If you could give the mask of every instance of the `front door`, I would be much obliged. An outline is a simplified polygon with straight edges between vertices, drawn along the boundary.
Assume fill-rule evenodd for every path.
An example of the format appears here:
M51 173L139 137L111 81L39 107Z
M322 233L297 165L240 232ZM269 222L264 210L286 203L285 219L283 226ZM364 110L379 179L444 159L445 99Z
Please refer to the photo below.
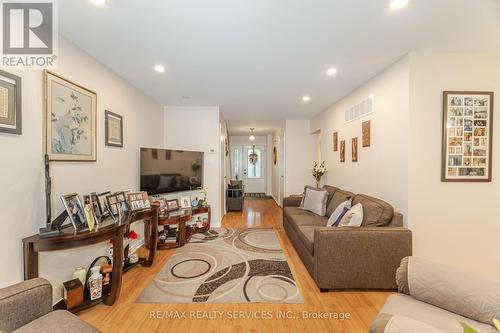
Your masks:
M245 146L242 155L243 159L242 163L243 173L243 180L245 187L245 193L266 193L266 159L265 161L266 154L266 150L265 146ZM253 163L251 160L251 156L254 152L257 156Z

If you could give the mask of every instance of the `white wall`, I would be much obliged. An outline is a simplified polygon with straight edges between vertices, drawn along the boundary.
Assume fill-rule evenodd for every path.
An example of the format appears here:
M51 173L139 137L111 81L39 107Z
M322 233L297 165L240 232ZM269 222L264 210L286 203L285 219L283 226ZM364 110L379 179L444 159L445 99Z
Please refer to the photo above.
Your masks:
M273 137L270 133L268 136L267 134L266 155L267 153L266 160L266 180L267 184L266 189L266 195L272 196L273 186L272 178L273 168L273 154L272 156L273 150Z
M272 139L271 156L273 147L276 147L277 153L277 160L275 165L272 161L272 191L271 195L278 204L281 205L281 199L284 195L284 193L280 193L280 184L285 180L281 178L284 177L284 132L282 128L278 128L272 135ZM284 187L282 183L281 187Z
M220 116L219 107L165 107L165 116L164 121L165 133L164 144L167 149L201 151L205 152L204 169L204 185L208 191L208 201L211 207L211 225L215 227L220 226L221 220L221 171Z
M81 195L94 191L139 189L139 155L141 146L163 146L163 114L161 106L72 44L59 37L59 67L54 72L97 92L97 162L52 162L53 196L53 216L62 211L60 195L77 192ZM44 226L45 220L44 170L43 161L43 121L42 71L38 70L12 70L11 72L22 77L23 111L23 134L19 136L0 133L0 147L2 154L2 172L0 172L0 221L2 221L4 236L0 244L0 266L2 272L0 276L0 288L23 280L22 238L38 233L38 228ZM40 257L40 276L47 278L54 284L55 301L60 294L63 281L69 280L76 266L88 266L95 257L107 253L107 246L103 244L73 250L43 253ZM124 116L124 148L104 147L104 113L106 109Z
M284 137L285 143L285 168L284 172L285 176L285 196L293 194L302 194L305 185L315 185L311 172L313 162L317 160L316 139L315 134L311 134L309 120L286 120Z
M407 218L407 141L409 102L409 74L408 59L404 58L370 80L323 112L314 117L311 121L311 133L321 129L321 159L325 161L328 171L322 179L322 184L330 184L357 193L363 193L383 199L391 204ZM374 96L374 112L366 117L347 123L343 112L370 96ZM371 147L362 148L362 131L361 122L371 120ZM358 162L352 162L351 154L352 148L351 139L358 136ZM345 140L346 144L345 157L345 163L340 163L340 140ZM339 140L339 148L338 152L333 152L333 132L338 132Z
M411 102L409 156L409 215L410 227L413 232L414 254L434 261L451 264L464 269L490 275L500 280L500 221L498 207L500 200L500 121L494 120L492 183L444 183L440 181L441 160L442 92L448 90L494 91L496 99L493 114L499 115L500 81L500 53L494 54L411 54L410 59L410 96Z

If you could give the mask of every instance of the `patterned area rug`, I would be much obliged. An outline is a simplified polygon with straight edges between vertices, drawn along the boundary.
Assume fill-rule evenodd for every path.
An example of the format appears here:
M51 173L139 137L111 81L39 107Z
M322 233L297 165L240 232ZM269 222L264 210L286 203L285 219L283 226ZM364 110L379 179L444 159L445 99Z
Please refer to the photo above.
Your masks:
M211 230L203 234L194 234L189 243L183 247L179 248L135 302L144 303L265 303L303 303L303 299L297 286L276 235L273 229L256 228L238 229L226 229L222 228Z

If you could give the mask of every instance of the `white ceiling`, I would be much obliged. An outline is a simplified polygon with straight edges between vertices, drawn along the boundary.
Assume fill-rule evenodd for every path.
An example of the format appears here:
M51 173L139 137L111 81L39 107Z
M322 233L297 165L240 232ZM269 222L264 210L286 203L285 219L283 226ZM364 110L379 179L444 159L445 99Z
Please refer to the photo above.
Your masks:
M404 55L413 50L427 50L479 52L500 50L500 0L411 0L407 7L396 12L389 11L389 0L120 0L107 0L106 6L96 7L91 0L59 1L60 30L64 36L163 105L182 106L203 106L220 105L232 134L248 134L248 127L255 127L257 134L270 133L286 119L306 119L319 112ZM339 73L331 79L324 73L329 66L338 67ZM154 64L163 64L167 70L162 75L153 71ZM303 103L300 98L307 93L313 99L308 103Z

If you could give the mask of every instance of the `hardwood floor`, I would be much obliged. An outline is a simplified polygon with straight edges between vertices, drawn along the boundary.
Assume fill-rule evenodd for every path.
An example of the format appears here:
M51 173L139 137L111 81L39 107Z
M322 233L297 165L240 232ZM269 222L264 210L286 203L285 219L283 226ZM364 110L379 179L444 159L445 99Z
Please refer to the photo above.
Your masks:
M223 227L250 227L275 228L278 234L293 273L304 299L305 304L135 304L135 300L166 262L175 250L158 251L154 265L150 268L137 267L125 274L120 296L114 306L99 305L79 314L80 317L104 332L224 332L342 332L367 332L369 325L391 292L327 292L321 293L308 273L286 235L282 227L282 212L273 200L245 200L244 214L232 212L226 215L223 220ZM318 313L350 313L350 318L341 320L337 319L302 318L304 311L312 316ZM156 312L177 311L182 312L189 318L159 319ZM263 310L265 316L272 316L272 319L233 319L235 314L241 316L262 314ZM219 311L223 313L222 318L210 319L205 318L189 319L192 314L210 314L214 317ZM293 317L288 319L277 318L277 312ZM151 313L155 313L156 318L151 318Z

